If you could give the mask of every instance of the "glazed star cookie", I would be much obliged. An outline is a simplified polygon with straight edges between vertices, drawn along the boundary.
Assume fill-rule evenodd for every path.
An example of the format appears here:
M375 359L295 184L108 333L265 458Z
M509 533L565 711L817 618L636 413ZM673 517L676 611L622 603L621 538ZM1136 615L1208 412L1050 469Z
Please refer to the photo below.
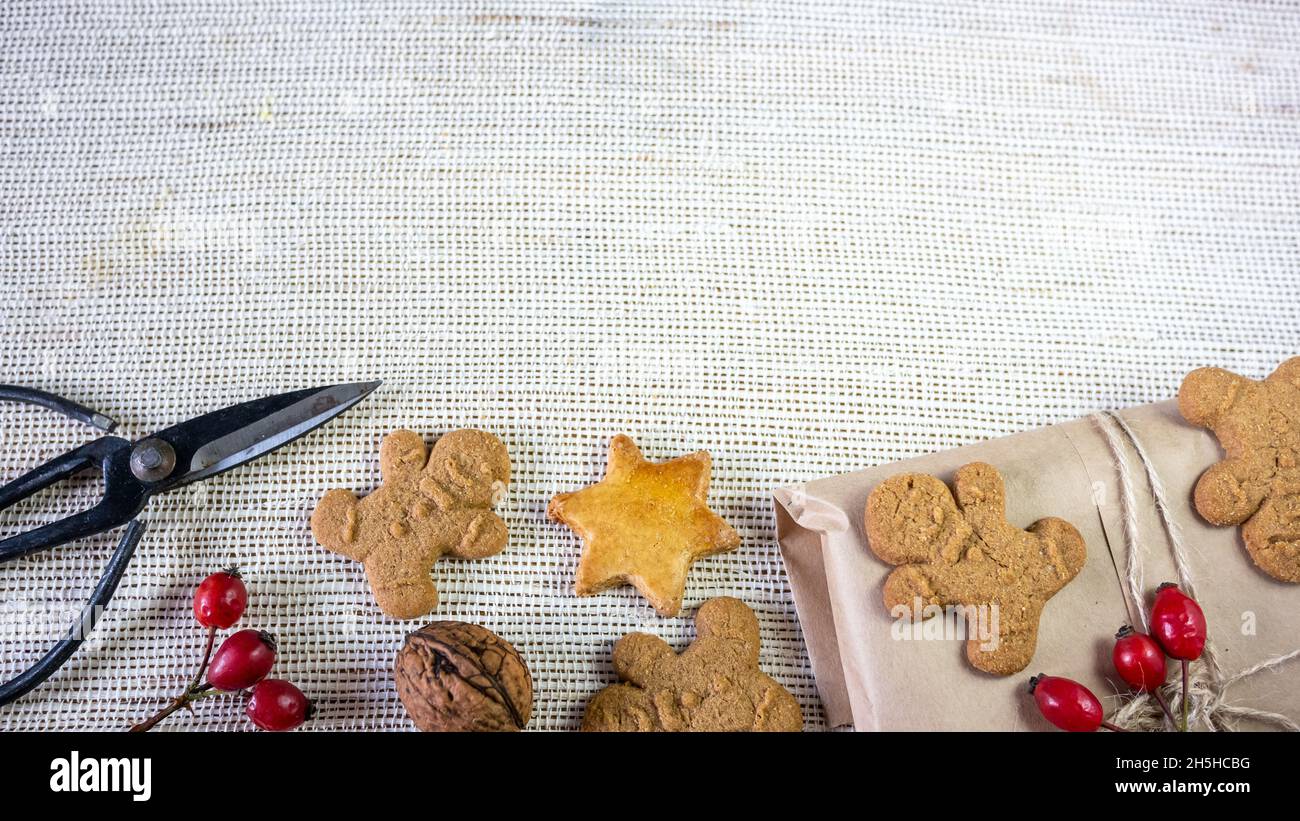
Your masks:
M1239 525L1248 554L1259 568L1278 580L1300 583L1300 356L1282 363L1269 377L1258 382L1218 368L1202 368L1189 373L1180 387L1178 403L1181 414L1189 423L1213 430L1228 457L1205 471L1195 486L1194 503L1201 516L1214 525Z
M363 564L373 593L382 611L395 618L408 619L426 614L438 605L438 592L430 577L432 566L443 555L475 560L499 553L507 544L506 524L492 511L509 481L510 461L504 444L493 435L477 430L459 430L446 434L429 450L419 434L402 429L383 438L380 456L383 485L361 500L346 489L329 490L319 502L311 518L312 533L320 545Z
M680 611L687 573L695 559L736 549L740 542L738 534L706 505L711 465L710 454L702 451L658 464L647 461L631 438L620 434L611 441L606 475L600 482L578 491L556 495L547 507L549 517L570 527L586 543L575 577L575 594L586 597L623 584L632 584L662 616L676 616Z
M1073 579L1082 568L1087 554L1083 538L1071 524L1055 517L1038 520L1025 532L1006 521L1004 481L996 469L986 463L971 463L957 470L955 477L956 498L941 480L921 473L892 476L873 489L866 504L865 525L871 550L881 559L895 566L884 586L884 605L891 610L900 605L912 610L916 600L923 606L997 606L997 642L968 633L967 656L973 667L999 676L1023 671L1034 655L1040 618L1046 601Z
M724 732L751 731L798 731L803 727L799 706L792 695L759 669L759 624L752 610L737 598L714 598L700 607L696 615L697 639L679 656L659 637L642 633L629 634L614 644L613 663L619 682L598 692L588 704L581 727L584 732L617 731L701 731Z

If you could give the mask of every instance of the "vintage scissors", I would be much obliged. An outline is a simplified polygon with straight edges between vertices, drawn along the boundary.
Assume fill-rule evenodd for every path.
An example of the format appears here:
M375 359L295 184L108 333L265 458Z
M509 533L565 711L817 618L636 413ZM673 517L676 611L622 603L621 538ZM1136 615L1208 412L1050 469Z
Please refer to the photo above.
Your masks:
M0 686L0 706L10 703L41 684L78 649L111 599L146 526L137 517L151 497L218 474L261 457L306 434L356 405L381 384L377 381L294 391L239 404L180 423L133 443L116 436L106 435L53 459L0 488L0 511L96 463L103 474L103 498L88 510L0 540L0 563L123 526L128 526L77 621L66 636L29 669ZM117 425L110 417L41 390L0 385L0 400L42 405L110 433Z

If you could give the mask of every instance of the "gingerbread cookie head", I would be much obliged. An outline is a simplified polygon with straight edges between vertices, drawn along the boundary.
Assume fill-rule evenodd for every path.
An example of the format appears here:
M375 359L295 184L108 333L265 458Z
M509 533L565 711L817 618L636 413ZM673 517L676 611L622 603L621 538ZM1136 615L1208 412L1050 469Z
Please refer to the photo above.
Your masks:
M363 563L372 590L381 609L394 618L407 619L424 615L438 605L438 594L429 574L435 562L444 555L467 559L483 558L501 552L507 542L506 524L492 511L509 482L510 464L505 445L493 435L478 430L459 430L444 435L430 451L419 434L401 429L383 438L380 457L383 485L361 500L348 490L331 490L322 498L310 519L314 538L326 548Z
M613 663L620 683L604 688L589 701L582 725L582 731L798 731L803 727L799 706L792 695L759 669L759 626L753 611L738 599L723 597L707 601L696 614L697 639L679 655L659 637L641 633L628 634L614 645Z
M575 593L582 597L625 584L631 584L665 617L679 614L690 566L699 558L735 549L741 543L738 533L707 506L712 457L704 450L661 463L648 462L631 438L619 434L611 441L607 471L603 480L579 491L555 495L547 509L549 517L572 528L585 543L575 578Z
M1040 519L1025 532L1006 521L1004 481L996 469L986 463L971 463L957 470L954 483L956 498L941 480L925 474L896 475L879 484L869 496L864 519L870 547L880 559L897 566L885 582L884 597L886 608L905 607L911 613L919 606L996 607L997 640L968 632L967 657L974 668L997 675L1008 675L1025 669L1034 654L1040 617L1047 601L1079 573L1087 556L1084 541L1074 526L1058 518ZM991 610L984 624L994 626Z
M1268 378L1258 382L1218 368L1201 368L1186 376L1178 394L1179 411L1189 423L1213 430L1228 457L1207 470L1196 483L1193 502L1203 518L1215 525L1240 525L1247 551L1260 569L1281 581L1300 582L1300 356L1283 362Z

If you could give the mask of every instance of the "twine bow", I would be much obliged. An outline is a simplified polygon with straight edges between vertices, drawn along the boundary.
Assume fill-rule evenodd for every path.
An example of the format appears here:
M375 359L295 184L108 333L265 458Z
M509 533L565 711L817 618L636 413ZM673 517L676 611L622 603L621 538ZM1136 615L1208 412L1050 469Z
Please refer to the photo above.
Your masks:
M1183 535L1171 513L1164 486L1140 440L1125 420L1112 410L1090 416L1106 438L1116 465L1119 479L1126 548L1124 583L1126 603L1131 621L1145 633L1148 615L1144 603L1143 569L1139 548L1137 508L1128 457L1122 441L1126 438L1141 461L1175 563L1180 586L1191 597L1198 598L1190 571ZM1211 641L1207 640L1202 657L1191 664L1188 686L1189 707L1188 727L1199 725L1214 731L1235 730L1240 719L1249 719L1300 733L1300 723L1284 714L1231 704L1227 700L1227 690L1236 682L1279 667L1300 657L1300 649L1270 658L1224 678ZM1148 692L1136 695L1117 711L1110 721L1126 729L1151 731L1165 728L1166 719L1156 700ZM1175 678L1162 687L1162 692L1171 705L1182 700L1181 683Z

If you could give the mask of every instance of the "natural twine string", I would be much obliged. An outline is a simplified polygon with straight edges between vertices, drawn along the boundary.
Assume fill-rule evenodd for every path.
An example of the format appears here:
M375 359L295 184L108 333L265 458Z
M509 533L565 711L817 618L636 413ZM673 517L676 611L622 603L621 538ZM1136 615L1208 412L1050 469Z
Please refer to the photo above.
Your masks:
M1126 605L1136 626L1146 631L1147 615L1144 603L1142 563L1138 533L1137 508L1129 462L1121 435L1129 442L1142 464L1174 561L1182 590L1194 598L1198 598L1191 573L1182 532L1172 515L1164 486L1138 436L1122 417L1111 410L1090 417L1106 438L1116 465L1120 487L1126 545L1125 580ZM1215 731L1236 730L1241 719L1250 719L1300 733L1300 723L1283 714L1230 704L1225 695L1232 684L1267 670L1271 670L1300 657L1300 649L1262 661L1224 679L1212 644L1208 639L1201 658L1190 665L1188 689L1190 704L1188 719L1189 727L1199 725ZM1155 699L1149 693L1134 695L1112 718L1111 722L1127 729L1152 731L1172 728ZM1175 676L1160 689L1168 702L1177 713L1182 701L1181 677Z

